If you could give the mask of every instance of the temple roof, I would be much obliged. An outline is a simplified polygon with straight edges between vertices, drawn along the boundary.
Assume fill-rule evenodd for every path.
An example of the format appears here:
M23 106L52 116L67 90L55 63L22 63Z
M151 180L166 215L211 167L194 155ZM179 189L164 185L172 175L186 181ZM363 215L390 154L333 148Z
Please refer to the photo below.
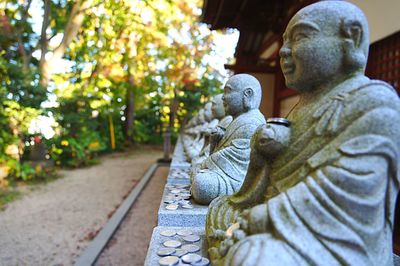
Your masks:
M292 15L302 7L311 3L317 0L219 0L204 0L201 21L210 25L210 30L215 30L229 28L237 28L240 32L240 36L235 55L236 59L236 64L232 66L228 65L225 67L233 70L237 73L246 71L257 72L275 72L274 61L277 57L276 51L267 58L260 59L263 52L280 39L287 24Z
M269 32L267 31L280 32L287 22L289 16L294 13L299 5L304 6L306 2L311 2L306 0L224 0L204 0L202 16L201 20L207 24L211 25L211 29L235 28L239 30Z

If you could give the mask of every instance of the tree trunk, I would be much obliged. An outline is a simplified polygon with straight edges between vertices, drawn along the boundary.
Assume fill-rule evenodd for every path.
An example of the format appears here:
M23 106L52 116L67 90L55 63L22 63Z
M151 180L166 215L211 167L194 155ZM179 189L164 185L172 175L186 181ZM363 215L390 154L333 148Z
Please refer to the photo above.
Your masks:
M41 31L40 44L41 52L41 56L39 64L40 78L40 84L43 88L47 88L48 86L48 82L50 78L50 69L48 61L46 60L46 56L48 49L48 43L47 36L46 32L49 25L50 14L51 8L51 1L49 0L44 0L44 13Z
M135 114L134 91L133 93L134 85L134 78L130 73L128 68L129 77L128 78L130 86L127 88L126 95L126 102L125 115L124 132L123 130L124 136L124 141L127 143L132 143L133 141L134 118Z
M51 77L51 71L53 68L55 63L62 58L66 50L75 37L76 37L85 17L85 11L92 4L93 0L89 0L83 1L79 0L75 1L70 14L66 25L64 31L63 39L57 48L53 51L53 55L49 58L46 58L47 51L48 47L48 41L46 32L49 22L51 0L44 0L45 5L45 9L41 35L41 48L42 52L40 62L40 77L41 75L40 84L45 88L47 88Z

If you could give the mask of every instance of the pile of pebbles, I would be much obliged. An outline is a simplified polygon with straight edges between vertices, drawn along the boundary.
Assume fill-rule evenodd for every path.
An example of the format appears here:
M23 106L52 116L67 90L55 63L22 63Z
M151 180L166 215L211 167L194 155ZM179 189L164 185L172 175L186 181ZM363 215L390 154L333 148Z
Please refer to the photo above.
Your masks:
M162 258L159 259L159 264L163 266L186 265L206 266L210 264L210 261L206 258L196 253L200 251L200 245L195 243L200 242L200 236L196 235L190 230L186 229L176 230L172 230L168 229L160 232L160 235L164 237L162 244L162 247L158 248L157 255Z
M173 178L179 179L183 179L188 180L190 179L189 172L189 170L188 169L172 168L170 170L169 176Z
M180 207L184 209L190 209L194 208L190 200L191 196L190 191L190 185L166 185L167 190L168 188L168 193L164 196L165 209L173 211L174 210L176 210Z

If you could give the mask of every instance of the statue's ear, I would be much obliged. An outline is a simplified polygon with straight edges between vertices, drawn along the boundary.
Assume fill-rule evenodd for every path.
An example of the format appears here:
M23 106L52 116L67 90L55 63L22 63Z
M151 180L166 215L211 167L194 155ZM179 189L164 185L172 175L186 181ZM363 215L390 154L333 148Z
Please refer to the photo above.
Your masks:
M243 97L243 104L245 108L246 111L251 109L252 106L251 105L252 100L254 93L254 91L250 88L246 88L243 92L245 97Z
M342 20L341 27L341 31L343 39L343 47L345 55L345 61L347 65L351 71L355 70L364 69L367 61L367 55L364 50L366 50L361 46L364 46L363 42L363 38L365 38L364 34L364 30L362 25L360 21L354 20Z
M247 88L244 90L244 94L247 98L251 98L252 97L254 93L252 89L251 88Z
M344 37L352 42L354 46L354 48L360 48L363 36L363 30L362 26L360 22L356 20L342 20L341 30Z

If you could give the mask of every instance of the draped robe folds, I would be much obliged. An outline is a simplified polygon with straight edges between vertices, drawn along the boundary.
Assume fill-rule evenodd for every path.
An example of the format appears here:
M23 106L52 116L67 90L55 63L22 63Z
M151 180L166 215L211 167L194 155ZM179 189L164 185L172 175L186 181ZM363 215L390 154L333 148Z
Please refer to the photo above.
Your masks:
M194 176L192 180L192 193L195 199L199 202L208 204L211 199L203 199L203 196L207 198L211 195L217 195L212 198L221 195L227 195L231 194L239 189L245 176L249 162L250 152L250 140L256 129L261 125L265 124L265 118L258 109L254 109L240 115L231 122L227 128L224 136L218 144L213 153L203 161L198 172Z
M399 189L400 115L400 104L397 95L389 85L379 81L372 81L362 75L340 84L326 95L307 105L300 103L289 118L292 123L292 136L290 146L273 162L269 176L264 176L264 181L269 183L265 192L263 201L253 205L264 204L266 212L258 223L251 226L257 232L248 232L248 236L232 246L226 256L213 260L213 265L393 265L392 252L392 237L395 201ZM219 198L211 203L207 219L207 227L224 230L232 223L241 212L229 199ZM207 230L209 247L218 247L220 243Z

